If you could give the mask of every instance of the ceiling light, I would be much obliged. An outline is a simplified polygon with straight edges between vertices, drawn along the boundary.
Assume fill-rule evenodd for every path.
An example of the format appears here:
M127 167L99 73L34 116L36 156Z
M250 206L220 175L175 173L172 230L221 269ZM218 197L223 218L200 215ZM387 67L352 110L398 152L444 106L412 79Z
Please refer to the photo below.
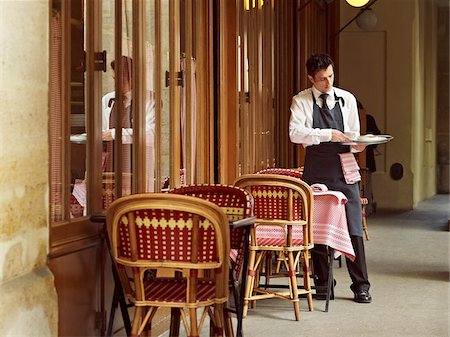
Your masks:
M346 0L348 4L349 4L354 7L362 7L366 5L370 0Z

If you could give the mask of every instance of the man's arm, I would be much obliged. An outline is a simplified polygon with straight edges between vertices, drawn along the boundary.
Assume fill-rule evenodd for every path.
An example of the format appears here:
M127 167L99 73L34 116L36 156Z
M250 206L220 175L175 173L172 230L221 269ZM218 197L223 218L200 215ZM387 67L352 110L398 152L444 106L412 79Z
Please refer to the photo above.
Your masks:
M292 142L305 145L304 146L320 144L322 142L327 142L332 140L332 129L321 129L312 127L312 106L313 104L312 99L310 100L302 98L298 95L293 98L290 109L291 113L289 127L289 135ZM310 104L310 109L308 106Z

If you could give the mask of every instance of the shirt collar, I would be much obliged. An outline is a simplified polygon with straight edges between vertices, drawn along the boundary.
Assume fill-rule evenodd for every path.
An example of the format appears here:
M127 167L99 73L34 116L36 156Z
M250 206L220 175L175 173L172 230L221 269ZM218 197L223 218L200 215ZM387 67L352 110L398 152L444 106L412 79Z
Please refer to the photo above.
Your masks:
M313 86L311 88L314 96L317 101L322 93ZM334 87L328 92L327 93L327 94L333 97L334 97L335 93L334 95Z

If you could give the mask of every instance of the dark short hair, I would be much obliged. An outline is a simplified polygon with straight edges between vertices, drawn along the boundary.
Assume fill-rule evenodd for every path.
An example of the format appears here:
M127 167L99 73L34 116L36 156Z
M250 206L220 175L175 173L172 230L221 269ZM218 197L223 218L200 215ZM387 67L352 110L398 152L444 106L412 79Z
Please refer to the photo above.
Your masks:
M321 70L325 70L326 69L331 65L332 65L334 69L334 63L330 56L327 54L316 53L318 54L312 54L308 59L306 63L307 72L310 76L314 77L317 72Z
M131 78L132 64L132 59L129 57L125 56L121 56L122 65L123 69L123 75L127 77L127 78ZM113 60L110 64L112 69L115 71L116 61L117 60Z

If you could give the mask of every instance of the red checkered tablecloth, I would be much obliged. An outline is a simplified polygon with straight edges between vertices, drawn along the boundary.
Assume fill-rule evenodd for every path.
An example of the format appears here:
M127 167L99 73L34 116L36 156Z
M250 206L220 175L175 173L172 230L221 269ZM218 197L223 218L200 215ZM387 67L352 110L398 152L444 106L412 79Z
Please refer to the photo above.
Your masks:
M313 232L314 243L319 244L327 245L335 249L335 258L342 254L354 261L355 255L348 230L345 208L345 204L348 200L342 192L332 191L322 191L318 192L314 191Z
M355 255L348 230L345 207L347 200L346 196L342 192L326 190L328 191L313 191L314 198L313 221L313 240L315 244L321 244L326 245L335 249L335 258L342 254L354 261ZM262 246L267 245L282 245L286 236L286 230L284 227L269 225L257 226L256 232L258 245ZM293 240L301 244L303 240L303 226L294 226L293 231Z

